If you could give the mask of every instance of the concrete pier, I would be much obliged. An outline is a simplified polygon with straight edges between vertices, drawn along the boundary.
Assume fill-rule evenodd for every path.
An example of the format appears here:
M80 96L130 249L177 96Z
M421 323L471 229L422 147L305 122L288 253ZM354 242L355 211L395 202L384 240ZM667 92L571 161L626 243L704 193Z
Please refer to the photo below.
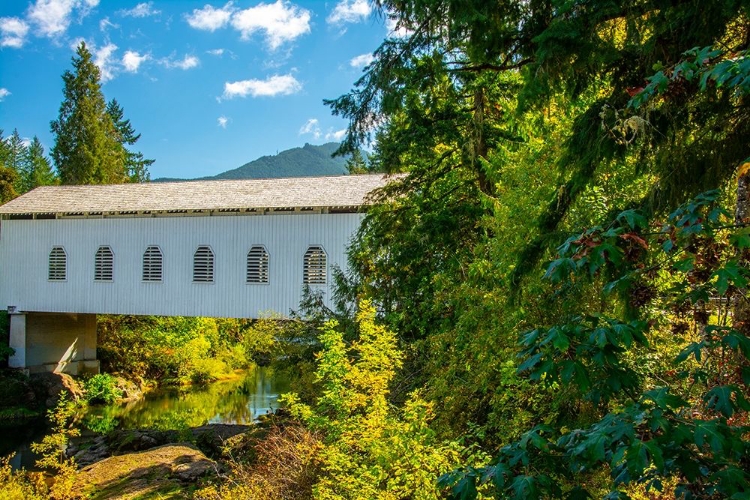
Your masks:
M48 371L74 375L99 372L99 362L96 356L97 334L96 314L47 313L31 312L10 312L10 345L16 353L8 359L9 368L24 368L30 373Z

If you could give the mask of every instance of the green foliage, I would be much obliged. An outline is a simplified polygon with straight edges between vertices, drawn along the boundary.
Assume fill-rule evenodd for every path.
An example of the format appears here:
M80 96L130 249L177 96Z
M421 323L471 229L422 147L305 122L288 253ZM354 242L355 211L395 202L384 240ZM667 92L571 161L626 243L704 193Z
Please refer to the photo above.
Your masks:
M151 159L145 159L142 153L130 151L127 147L134 145L140 138L141 134L136 134L129 120L124 118L124 111L116 100L113 99L107 103L106 111L113 123L117 132L118 141L125 152L125 166L128 178L130 182L146 182L150 180L148 169L155 161Z
M78 403L68 400L66 394L62 393L56 407L48 411L48 417L52 425L51 433L45 435L41 442L31 444L32 451L42 456L36 461L36 466L48 470L55 472L55 480L50 489L49 494L51 498L62 500L72 499L81 497L74 489L77 467L74 458L66 458L65 451L71 438L79 436L80 432L74 425L74 418L79 409Z
M55 137L55 143L51 151L51 155L56 166L62 184L105 184L122 183L129 179L127 168L127 152L121 145L117 128L107 110L100 82L100 71L94 63L91 54L83 41L78 47L72 60L74 71L67 71L63 74L64 90L58 119L51 122L51 130Z
M84 386L84 396L87 402L91 404L110 404L122 397L122 391L118 388L116 378L106 373L101 373L93 376L85 381Z
M686 342L666 373L649 373L631 361L645 357L639 350L648 347L647 338L656 321L622 321L615 318L594 317L574 318L550 328L536 329L524 335L519 370L544 383L564 382L577 388L579 396L600 405L602 416L587 426L567 431L540 424L500 450L496 464L479 470L469 469L443 477L443 483L454 487L454 497L471 497L476 484L493 484L497 494L515 498L542 497L561 498L573 493L562 488L559 478L585 492L585 474L607 464L614 488L608 497L628 498L618 487L636 482L661 491L663 482L676 477L675 494L690 498L716 494L726 497L748 494L750 477L743 465L750 456L750 446L745 439L750 403L745 396L749 379L739 376L750 359L750 339L727 323L727 315L706 312L710 297L732 297L747 286L748 269L737 264L737 253L744 248L743 229L727 223L728 215L718 204L718 191L703 194L672 212L659 231L640 235L609 229L610 237L596 237L602 230L590 230L571 238L558 249L560 258L550 264L546 276L563 286L580 275L596 276L609 264L615 271L603 290L614 290L617 283L642 283L650 277L669 275L669 287L660 289L662 307L684 308L689 305L705 313L697 317L703 333L698 339ZM646 227L638 213L626 212L616 219L635 232ZM636 240L639 252L627 251ZM556 273L564 261L566 273ZM683 264L692 255L690 267Z
M108 372L119 372L132 379L145 379L156 380L162 383L204 383L230 376L234 370L248 367L253 353L248 353L243 344L244 331L250 326L249 321L193 317L152 317L100 316L98 325L99 339L98 353Z
M322 350L318 356L316 379L320 385L319 397L313 407L301 403L295 394L283 396L293 415L302 420L311 430L324 433L324 446L320 453L321 475L313 489L316 498L440 498L435 482L435 474L448 469L458 458L457 444L440 442L428 425L432 417L432 406L413 393L399 415L390 409L388 402L389 386L401 362L402 356L397 347L395 334L375 322L375 312L370 302L362 300L356 319L360 337L350 345L346 344L335 322L327 323L321 335Z

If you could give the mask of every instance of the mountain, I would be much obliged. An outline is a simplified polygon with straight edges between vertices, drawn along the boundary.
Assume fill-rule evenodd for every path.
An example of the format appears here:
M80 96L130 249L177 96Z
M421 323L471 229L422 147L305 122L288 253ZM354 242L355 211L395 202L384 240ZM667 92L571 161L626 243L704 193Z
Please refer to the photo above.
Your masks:
M234 169L213 176L200 178L195 180L257 179L262 178L297 177L337 175L347 174L346 157L332 157L333 152L339 147L339 143L331 142L319 146L307 144L300 148L294 148L283 151L275 155L261 157ZM182 181L186 179L158 178L152 182Z

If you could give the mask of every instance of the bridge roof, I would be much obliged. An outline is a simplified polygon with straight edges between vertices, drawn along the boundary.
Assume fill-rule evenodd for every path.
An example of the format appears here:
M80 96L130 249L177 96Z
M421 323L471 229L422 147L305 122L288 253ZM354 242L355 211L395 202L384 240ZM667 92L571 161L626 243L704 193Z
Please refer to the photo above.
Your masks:
M367 194L388 183L388 177L381 174L371 175L357 175L239 180L195 181L133 184L48 186L37 188L1 206L0 215L69 214L133 214L158 212L251 211L273 209L353 209L367 204Z

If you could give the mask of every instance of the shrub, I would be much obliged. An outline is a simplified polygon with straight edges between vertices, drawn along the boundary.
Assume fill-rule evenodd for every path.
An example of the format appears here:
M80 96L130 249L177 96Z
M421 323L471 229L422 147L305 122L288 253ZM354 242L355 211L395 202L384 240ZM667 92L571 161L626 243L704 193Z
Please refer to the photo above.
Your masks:
M102 373L93 376L86 381L84 385L84 393L86 401L92 404L108 404L113 402L122 397L122 390L117 386L117 382L116 378L106 373Z
M375 311L370 302L362 301L356 319L359 330L359 340L347 346L335 322L328 322L321 336L323 348L318 357L316 379L322 385L321 394L313 407L301 403L296 395L283 396L293 415L301 420L313 431L322 433L325 437L320 454L321 477L314 487L314 496L321 499L350 498L388 499L395 498L433 499L441 497L436 481L439 475L451 469L459 460L459 443L439 441L428 425L433 416L432 405L422 400L418 393L413 393L400 413L392 410L388 403L389 385L401 363L402 354L397 348L397 341L394 333L375 323Z

